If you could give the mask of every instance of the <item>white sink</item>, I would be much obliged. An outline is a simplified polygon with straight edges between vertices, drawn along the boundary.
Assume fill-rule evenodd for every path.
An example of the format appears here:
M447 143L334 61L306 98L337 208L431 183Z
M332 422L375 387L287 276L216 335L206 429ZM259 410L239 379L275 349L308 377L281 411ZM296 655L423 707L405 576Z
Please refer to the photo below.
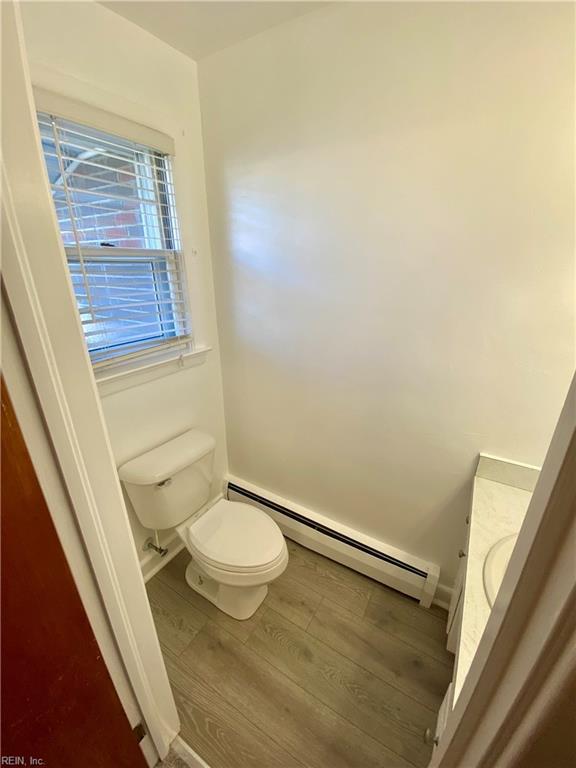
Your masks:
M509 562L513 550L517 539L518 534L516 533L504 537L498 540L489 551L484 561L483 576L484 587L489 606L493 606Z

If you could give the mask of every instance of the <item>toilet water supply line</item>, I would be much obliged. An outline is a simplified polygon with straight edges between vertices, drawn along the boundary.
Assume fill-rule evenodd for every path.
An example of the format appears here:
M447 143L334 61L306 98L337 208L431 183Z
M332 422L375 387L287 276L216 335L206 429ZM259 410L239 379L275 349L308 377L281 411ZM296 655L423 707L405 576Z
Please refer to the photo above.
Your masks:
M154 529L154 538L150 537L145 540L143 547L143 551L153 550L163 558L168 552L168 548L161 547L158 531ZM156 484L158 488L162 488L171 484L172 482L172 478L168 478Z
M154 530L154 539L151 537L147 538L143 546L143 551L153 550L163 558L168 552L168 548L162 547L160 543L159 535L157 530Z

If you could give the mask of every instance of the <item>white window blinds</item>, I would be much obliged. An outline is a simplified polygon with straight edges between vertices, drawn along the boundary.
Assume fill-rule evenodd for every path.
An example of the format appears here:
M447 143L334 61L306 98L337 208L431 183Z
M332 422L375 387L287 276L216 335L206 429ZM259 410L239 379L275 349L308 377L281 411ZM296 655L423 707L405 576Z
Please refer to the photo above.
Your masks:
M42 145L60 229L67 255L71 278L90 356L95 364L145 352L155 347L186 342L191 336L185 275L180 245L169 156L152 148L42 112L38 114Z

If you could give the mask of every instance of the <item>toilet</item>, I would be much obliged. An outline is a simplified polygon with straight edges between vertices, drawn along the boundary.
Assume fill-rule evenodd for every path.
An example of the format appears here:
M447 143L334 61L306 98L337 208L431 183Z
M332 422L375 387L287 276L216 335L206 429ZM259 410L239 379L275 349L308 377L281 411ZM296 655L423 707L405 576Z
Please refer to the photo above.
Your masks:
M188 431L134 458L119 468L119 475L140 521L146 528L157 530L175 528L192 558L186 570L186 580L189 586L234 619L244 620L253 615L266 596L269 583L282 574L288 564L288 551L280 528L266 513L251 505L222 499L206 509L213 475L214 437L197 430Z

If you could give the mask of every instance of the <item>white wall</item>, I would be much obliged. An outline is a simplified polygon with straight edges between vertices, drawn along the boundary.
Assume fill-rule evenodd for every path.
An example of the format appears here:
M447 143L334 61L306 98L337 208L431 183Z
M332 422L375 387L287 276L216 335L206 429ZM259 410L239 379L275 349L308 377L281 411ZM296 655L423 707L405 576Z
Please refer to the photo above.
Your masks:
M454 575L476 457L480 451L540 465L567 389L574 363L573 158L573 8L567 4L436 4L368 3L335 5L265 32L199 62L210 213L223 363L230 470L234 474L439 564L446 584Z
M213 291L196 64L189 59L133 24L97 3L22 3L22 12L32 78L35 85L84 101L167 133L175 139L174 172L177 204L190 285L193 322L196 344L214 347L203 362L157 369L154 380L143 383L113 394L105 394L109 389L102 389L102 403L116 460L119 464L193 426L210 431L217 441L213 495L219 493L226 464L226 452L220 366ZM142 527L129 507L132 527L138 549L150 532Z

